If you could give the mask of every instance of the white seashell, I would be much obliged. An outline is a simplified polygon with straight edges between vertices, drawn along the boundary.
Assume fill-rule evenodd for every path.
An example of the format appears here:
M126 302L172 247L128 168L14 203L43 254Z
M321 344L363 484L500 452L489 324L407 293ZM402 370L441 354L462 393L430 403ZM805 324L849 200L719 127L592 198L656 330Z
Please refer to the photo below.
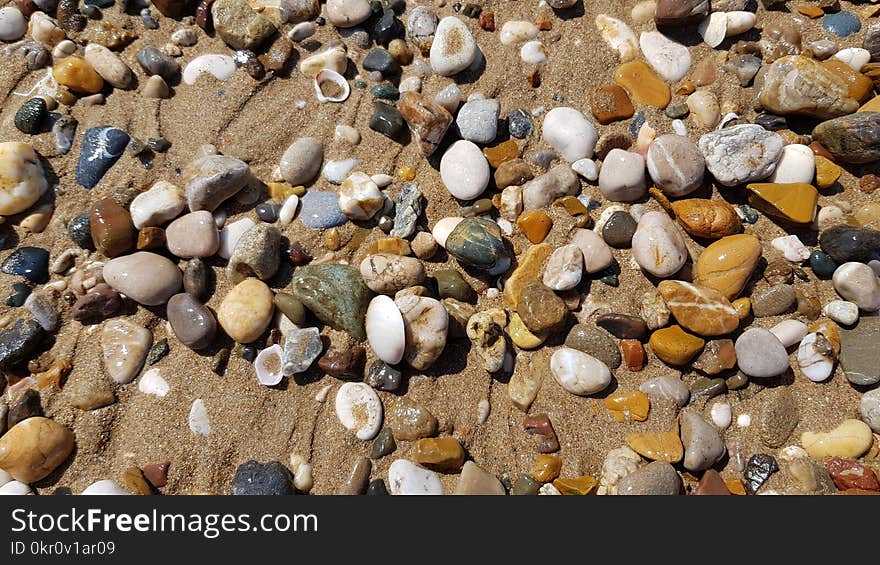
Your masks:
M522 46L520 50L520 57L524 63L537 65L546 62L548 54L546 47L539 41L529 41Z
M732 37L746 32L753 28L756 22L756 14L748 11L732 11L726 13L726 24L725 37Z
M197 399L192 403L188 418L188 424L192 434L208 436L211 432L211 428L206 408L203 399Z
M286 199L279 212L279 222L283 225L287 225L291 223L295 216L299 201L299 198L295 194L290 196Z
M153 368L145 372L139 381L138 388L142 393L154 395L161 398L166 396L170 389L166 380L160 376L160 372L159 368Z
M438 473L424 469L405 459L398 459L391 464L388 471L389 490L392 495L443 495L442 486Z
M327 102L343 102L350 96L350 86L343 76L333 70L324 68L320 70L317 74L314 80L314 87L318 101L322 103ZM340 93L334 96L329 96L325 95L322 86L326 83L330 83L334 84L340 89Z
M293 479L294 487L300 492L307 493L313 488L313 478L312 465L309 463L301 463L294 473L294 481Z
M626 62L637 58L639 53L638 41L634 32L626 23L621 20L602 14L601 14L595 17L595 24L603 39L611 48L617 52L621 62Z
M464 218L460 217L446 217L437 222L431 232L437 244L444 248L447 237Z
M529 21L515 20L506 22L502 26L500 34L500 42L504 45L511 45L525 42L537 37L539 30L536 25Z
M829 342L819 333L810 333L803 338L797 351L797 360L803 375L814 382L822 382L832 375L835 359L833 348Z
M379 359L389 364L394 365L400 362L403 357L405 346L405 329L402 315L392 299L384 295L378 295L372 299L367 309L365 322L367 338L371 347Z
M183 71L182 76L183 81L189 85L195 84L197 80L202 74L207 73L213 76L220 81L226 81L235 73L236 66L233 58L227 55L215 54L206 54L195 58L187 64Z
M835 54L834 58L839 60L845 63L856 71L860 71L861 68L871 60L871 53L863 48L851 47L842 49Z
M718 402L713 404L710 410L710 415L713 422L717 427L723 430L727 429L732 424L732 413L730 404L723 402Z
M100 480L91 484L82 491L81 495L128 495L128 492L112 480Z
M477 409L477 423L482 424L486 422L489 416L491 407L489 401L486 399L481 399L478 404Z
M343 182L359 163L358 158L351 158L343 160L328 160L324 165L322 173L324 177L327 181L337 185Z
M833 300L824 306L822 312L825 316L842 325L852 325L859 319L859 310L857 305L852 302L840 300Z
M262 385L269 386L274 386L281 382L283 376L282 371L282 361L283 349L278 343L262 350L257 356L254 363L258 380Z
M797 344L807 335L808 329L805 324L797 320L789 319L781 322L770 328L770 332L774 334L783 344L787 348Z
M366 441L374 438L378 433L383 421L383 409L381 401L373 389L367 384L360 382L347 382L342 385L337 392L335 403L336 416L345 428L355 433L358 439Z
M728 123L739 118L738 114L731 112L727 112L721 119L716 129L723 129L726 125Z
M727 34L728 19L726 12L713 12L698 25L698 32L706 44L713 48L719 46L724 40Z

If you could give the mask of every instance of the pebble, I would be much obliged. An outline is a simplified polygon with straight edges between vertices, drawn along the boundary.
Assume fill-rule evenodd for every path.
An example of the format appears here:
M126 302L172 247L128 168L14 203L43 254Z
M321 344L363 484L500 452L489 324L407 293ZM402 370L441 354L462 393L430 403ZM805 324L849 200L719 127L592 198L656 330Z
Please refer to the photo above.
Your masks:
M496 99L475 99L467 101L459 110L456 121L459 133L463 139L476 143L487 144L494 140L497 134L497 127L500 105Z
M685 332L679 325L674 325L667 328L660 329L653 332L649 340L649 345L656 356L669 365L678 366L687 364L702 348L704 344L704 340Z
M34 483L46 477L65 461L75 447L75 436L69 429L51 419L40 416L35 416L22 421L10 428L0 440L0 467L13 479L22 483Z
M580 183L577 176L569 165L561 164L555 166L547 172L525 183L522 187L522 202L524 210L538 209L548 205L554 200L563 196L576 194L580 189Z
M89 43L84 50L84 58L104 80L106 82L115 88L126 89L130 88L134 81L134 76L130 68L124 63L120 57L105 47L96 43Z
M751 308L755 317L766 317L779 315L789 311L794 305L796 301L796 294L793 286L785 284L777 284L765 290L752 294L751 299Z
M476 60L479 49L466 24L456 17L448 16L442 19L437 26L430 50L430 60L433 71L442 76L449 76L454 75L468 68Z
M657 292L649 291L642 295L639 315L646 323L649 329L653 330L665 326L669 320L670 313L661 296Z
M739 325L739 319L735 310L727 299L719 291L706 287L701 287L682 281L667 280L660 283L658 289L671 313L675 316L677 322L685 328L702 336L714 336L733 332Z
M864 111L824 121L815 127L812 133L812 138L817 141L834 157L835 161L844 163L861 164L873 162L880 158L880 145L875 136L871 133L880 121L880 113Z
M455 489L454 494L459 495L502 495L506 494L505 489L501 482L495 476L479 467L471 461L466 461L463 466Z
M545 63L547 60L548 53L546 47L539 41L529 41L522 46L520 50L520 56L522 61L527 64L534 65L539 65Z
M116 319L106 323L102 331L101 338L102 357L106 371L114 382L120 384L127 384L135 378L143 366L148 351L152 343L152 333L148 330L125 319Z
M413 457L415 462L435 471L446 472L454 472L459 470L464 463L465 453L460 443L455 438L447 437L439 438L424 438L417 441L416 448Z
M760 242L755 236L748 234L739 234L724 237L708 246L699 257L696 263L695 276L695 282L718 291L725 295L728 299L732 299L739 295L751 277L762 255L762 250Z
M443 495L442 485L438 474L432 471L424 469L405 459L398 459L391 464L388 470L388 481L391 495Z
M107 172L116 162L122 154L131 137L126 132L111 126L100 126L91 128L84 133L81 152L76 168L76 181L85 188L90 189L96 186Z
M611 373L607 365L593 356L569 347L562 347L553 354L550 361L551 373L562 388L575 395L584 396L601 392L611 383Z
M673 222L665 213L652 211L644 214L640 219L632 240L633 256L641 268L653 275L661 278L671 276L682 268L687 260L688 253L684 240Z
M186 205L182 192L179 187L165 181L158 181L150 187L150 189L137 195L131 203L129 209L134 227L139 230L146 227L159 226L178 216L182 212Z
M391 392L398 390L401 385L402 379L402 373L381 360L376 360L371 365L365 378L365 382L376 389Z
M181 258L209 257L215 254L219 247L219 233L215 225L212 213L206 210L202 210L184 215L170 223L167 227L165 232L168 250L173 254Z
M517 139L523 139L529 135L533 129L534 125L533 121L529 114L525 110L517 109L509 113L507 117L508 123L508 128L510 135Z
M836 322L843 325L851 325L857 322L859 318L858 306L852 302L840 300L833 300L826 304L822 309L822 314Z
M141 304L152 306L165 304L171 296L179 292L182 284L182 277L179 267L163 256L148 252L137 252L130 255L115 258L107 262L103 269L103 278L112 288Z
M730 404L723 402L717 402L710 408L710 416L715 426L722 430L728 429L732 422L732 413Z
M751 377L763 378L776 376L785 372L789 367L788 354L783 344L773 333L766 329L751 327L744 331L736 340L735 345L738 365L741 371Z
M617 488L617 495L637 495L641 496L648 495L677 495L681 493L682 487L681 478L670 463L663 461L655 461L628 474L620 479Z
M793 319L789 319L781 322L769 329L783 344L787 348L797 344L809 333L807 326L802 322Z
M160 398L166 397L171 388L165 379L161 377L159 368L154 368L145 372L138 382L138 387L139 391L145 394L150 394Z
M867 316L861 318L856 326L849 328L840 328L840 362L847 380L851 383L858 386L870 386L880 382L880 370L873 359L873 352L880 334L880 318Z
M639 52L638 42L635 34L629 26L621 20L609 16L605 14L598 14L595 19L595 24L601 36L606 43L612 50L617 52L618 57L621 62L631 61L637 57Z
M479 268L498 274L507 270L510 265L510 257L502 239L500 229L496 223L479 217L470 217L455 223L448 235L443 234L447 226L442 226L439 221L432 233L437 241L454 257L462 264Z
M336 329L348 332L355 340L362 341L366 339L364 321L369 302L373 295L364 282L359 271L349 266L338 264L315 264L301 267L295 270L291 283L291 294L311 311L318 319Z
M370 3L366 0L329 0L326 9L326 16L328 21L335 26L341 28L351 28L365 21L371 14L371 10Z
M573 162L592 157L598 138L597 130L580 111L569 107L559 107L551 110L546 114L542 127L542 135L546 143L558 152L566 161Z
M568 311L564 301L548 288L541 283L533 283L523 287L518 301L517 312L525 325L530 331L539 333L558 329L564 321Z
M41 284L47 282L49 277L48 271L49 251L38 247L22 246L17 248L5 258L0 266L0 271L7 274L17 276L21 276L34 283Z
M488 162L479 147L470 141L460 140L450 146L444 154L440 163L440 173L443 184L452 195L462 200L472 200L479 196L485 189L489 181L490 171Z
M782 153L783 139L780 135L753 124L743 124L701 135L698 145L705 159L707 168L719 182L725 186L733 186L763 179L772 174Z
M647 380L641 384L639 390L647 394L650 398L666 400L673 402L676 406L681 407L687 405L690 395L690 391L685 383L676 377L668 376L662 376Z
M395 201L395 207L394 226L390 233L391 237L408 238L415 232L416 224L423 210L423 203L424 199L417 185L410 183L405 183ZM419 253L416 250L416 241L421 237L423 241L427 242L425 238L431 235L426 233L424 237L417 233L412 242L414 251L418 257Z
M768 215L784 222L799 225L810 224L816 216L816 204L818 200L818 192L812 185L803 183L754 183L746 186L750 192L749 201L753 206Z
M295 328L286 332L284 346L282 354L282 374L289 377L307 371L314 362L323 351L323 345L318 328L311 327L300 329Z
M718 125L721 118L720 113L720 107L717 99L714 94L707 90L702 90L693 93L686 99L686 104L690 113L694 118L697 125L702 128L711 129Z
M655 139L648 149L646 162L651 179L668 195L677 197L689 194L701 186L705 170L705 161L697 146L687 138L677 135L664 135Z
M822 333L808 333L801 341L797 354L797 361L803 375L814 382L823 382L832 375L836 355L833 347Z
M863 394L860 401L860 414L863 421L876 433L880 432L880 393L880 389L874 389Z
M708 422L701 416L693 412L684 412L681 417L681 440L684 447L684 455L683 466L690 471L701 471L710 467L723 457L726 451L724 441L714 426Z
M239 193L252 180L249 166L242 161L233 157L221 155L207 155L196 159L187 165L182 173L185 181L185 194L190 211L206 210L212 212L221 204L229 198Z
M236 247L238 242L244 234L257 224L254 221L246 217L226 225L219 231L219 245L217 255L224 259L229 260Z
M293 495L295 492L293 484L293 478L290 472L284 465L277 461L271 461L264 463L250 460L238 466L233 479L232 494L240 496L250 495L255 496L266 496Z
M180 72L180 67L175 59L152 46L146 46L138 50L135 57L137 61L148 76L156 75L160 76L167 82L173 82ZM227 2L236 0L222 0Z
M232 77L236 69L235 59L227 55L217 54L205 54L194 58L186 65L182 73L182 79L185 84L190 85L194 85L200 76L204 74L210 75L220 81L225 81Z
M367 338L377 357L387 363L394 365L400 362L403 358L405 347L405 329L403 317L392 299L386 296L377 296L371 300L367 310L365 323Z
M620 66L615 72L615 82L624 88L636 103L652 106L661 109L665 109L671 99L671 93L669 88L666 84L648 65L641 61L630 61Z
M870 427L862 421L853 419L843 420L837 427L828 432L804 432L801 436L801 444L809 456L815 459L830 457L857 458L863 455L870 447L873 441L873 437Z
M341 212L347 217L354 220L368 220L382 209L386 198L379 190L375 182L367 175L361 172L355 172L346 178L339 190L339 201L338 205Z
M24 306L45 331L52 332L57 328L59 320L59 312L53 304L43 293L33 292L28 296L24 302Z
M471 302L475 299L473 290L467 282L456 269L443 269L434 272L433 276L436 280L437 294L441 299L450 297L463 302Z
M453 119L449 109L442 103L443 99L436 101L444 91L440 91L434 101L416 92L405 92L398 103L398 108L418 144L423 156L428 157L434 153L443 139ZM458 102L457 97L453 104L448 104L448 106L457 108Z
M205 436L210 435L211 431L210 423L206 407L202 399L197 399L193 401L188 417L188 424L192 434Z
M19 9L12 6L6 6L0 10L0 41L10 42L18 40L27 32L28 26L27 21Z
M268 327L271 321L273 312L273 295L271 291L262 281L255 279L246 279L239 283L224 297L217 310L217 318L221 326L228 335L238 343L246 344L255 341Z
M171 297L167 305L167 316L176 337L185 345L195 350L205 349L211 343L216 332L216 321L212 312L189 293L181 293Z
M608 153L603 161L598 180L599 187L606 199L615 202L630 202L641 199L646 194L647 190L645 171L645 160L642 155L616 148Z
M412 295L403 295L395 299L395 303L403 316L405 331L405 349L404 358L410 366L421 371L426 370L435 362L442 352L447 342L448 316L446 310L440 302L432 298Z
M37 152L28 144L16 142L5 142L0 144L0 187L0 215L11 215L24 211L33 205L48 188L48 184Z
M584 254L577 245L570 244L558 248L552 253L545 266L542 280L545 285L555 291L561 291L573 289L580 283L583 267Z
M788 236L774 238L771 242L771 246L782 253L785 259L794 263L800 263L809 259L811 254L809 249L804 245L796 235L790 235Z
M316 229L324 229L339 226L347 222L348 218L343 214L339 207L339 198L338 193L313 190L309 190L300 200L302 205L299 217L305 227Z
M430 7L424 6L415 6L412 10L407 20L406 29L408 35L416 45L433 39L437 27L438 21L437 17Z
M302 137L294 141L285 151L280 161L279 168L283 179L292 185L299 185L308 183L315 179L321 169L324 151L322 140L312 137Z
M880 247L880 231L843 225L839 225L823 230L819 236L820 248L839 264L850 262L864 262L870 259L872 250Z
M576 324L570 330L565 340L565 346L583 352L605 364L610 369L617 369L621 363L621 356L619 348L607 332L599 328L583 324Z
M383 419L382 403L372 388L363 383L344 383L337 392L335 406L337 417L346 429L354 432L356 437L361 440L371 440L379 433Z
M390 104L380 101L373 101L374 113L371 117L369 124L370 129L378 132L394 140L398 140L404 131L405 123L398 109Z
M823 29L839 37L846 37L861 30L861 23L858 17L851 12L843 11L834 13L826 14L823 19L822 25Z
M848 262L839 266L835 271L832 280L835 290L841 297L855 304L862 310L872 312L880 309L880 281L873 269L864 263Z
M639 39L639 45L646 59L653 69L667 82L675 82L681 80L687 74L692 61L690 53L687 47L670 39L665 35L657 31L641 32Z

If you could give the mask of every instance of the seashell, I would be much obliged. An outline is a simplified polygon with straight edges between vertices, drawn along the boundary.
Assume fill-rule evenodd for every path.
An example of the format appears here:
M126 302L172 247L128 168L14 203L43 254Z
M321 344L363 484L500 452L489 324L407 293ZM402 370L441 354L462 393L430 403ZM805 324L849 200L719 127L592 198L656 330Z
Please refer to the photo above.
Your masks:
M621 62L625 62L633 60L637 58L639 54L639 50L638 41L634 32L626 23L618 19L602 14L601 14L595 17L595 24L603 39L613 50L617 51Z
M283 364L282 361L283 350L280 345L276 344L261 351L257 356L254 363L258 380L262 385L269 386L275 386L281 381L283 376L282 369Z
M320 70L317 74L314 80L314 87L318 101L322 103L329 102L334 102L338 103L343 102L350 96L350 86L343 76L333 70L324 68ZM339 93L334 95L325 95L323 85L328 83L335 85L338 89Z
M369 385L359 382L349 382L342 385L337 392L335 403L336 416L345 428L355 433L358 439L366 441L374 438L378 433L383 421L383 406L378 396Z

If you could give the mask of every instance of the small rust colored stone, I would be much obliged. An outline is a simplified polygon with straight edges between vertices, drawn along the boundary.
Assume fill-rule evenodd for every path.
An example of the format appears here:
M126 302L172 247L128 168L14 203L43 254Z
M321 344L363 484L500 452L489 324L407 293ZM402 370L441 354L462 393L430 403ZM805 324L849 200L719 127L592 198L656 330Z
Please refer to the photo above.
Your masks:
M553 25L552 19L542 14L535 19L535 24L540 31L549 31L552 29Z
M646 354L643 346L640 341L632 339L626 339L621 341L620 346L624 361L628 369L633 372L638 372L644 369L646 365Z
M497 169L502 163L516 159L520 156L520 150L515 140L510 139L492 147L487 147L483 149L484 155L492 168Z
M869 468L856 462L838 457L834 457L828 464L828 472L837 487L842 490L853 489L858 489L872 491L880 491L880 484L875 473Z
M874 192L878 188L880 188L880 177L872 173L870 173L863 176L859 179L859 190L865 193L870 194Z
M359 380L363 378L363 371L366 359L366 351L362 346L356 345L354 346L349 346L344 349L339 349L332 347L318 360L318 367L324 372L334 377L341 379L354 379Z
M141 468L143 475L152 486L156 488L160 488L167 485L167 476L170 465L170 461L159 464L148 464Z
M628 94L621 86L614 84L609 84L594 89L590 94L590 103L591 111L600 124L606 125L615 121L627 119L633 116L634 112L634 108Z
M814 141L808 144L814 155L823 157L833 162L835 161L833 156L819 141Z
M528 434L538 436L540 440L538 447L539 453L552 453L558 451L560 448L559 442L551 421L546 413L542 413L531 416L527 416L523 422L523 427Z
M138 233L137 242L136 246L138 250L148 250L164 248L166 241L165 232L162 228L156 227L147 227L142 229Z
M311 262L313 258L312 256L301 243L295 241L290 244L288 251L288 255L292 264L295 266L300 266L305 265Z
M732 368L736 365L736 355L734 346L734 342L730 339L720 339L707 342L703 351L693 363L693 367L698 370L710 375L715 375Z
M481 28L486 31L493 32L497 29L496 28L494 13L482 11L478 18L478 22Z
M718 472L713 469L707 469L704 473L697 487L693 493L695 495L732 495L724 481Z
M536 69L527 75L527 81L530 87L534 88L538 88L541 83L540 70Z
M90 217L90 224L93 241L97 250L108 257L113 258L132 250L135 246L136 232L129 212L110 198L105 198L95 203L91 210Z

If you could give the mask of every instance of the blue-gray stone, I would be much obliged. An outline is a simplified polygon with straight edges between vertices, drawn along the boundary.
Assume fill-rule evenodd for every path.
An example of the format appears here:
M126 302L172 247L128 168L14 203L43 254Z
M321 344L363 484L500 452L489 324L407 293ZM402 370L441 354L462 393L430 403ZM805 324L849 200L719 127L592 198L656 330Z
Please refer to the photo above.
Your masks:
M416 227L416 223L423 210L423 199L422 194L418 187L412 183L405 183L401 191L396 200L395 211L394 226L390 233L391 237L409 238L414 232Z
M645 122L646 118L643 112L639 112L633 119L630 124L629 130L632 138L635 139L638 137L638 133L640 128Z
M72 146L76 130L79 122L74 118L69 116L63 116L56 114L52 114L52 116L59 116L54 121L51 132L54 133L56 150L62 155L68 153Z
M143 69L148 75L159 75L167 82L171 82L180 71L179 65L175 59L163 53L158 49L152 46L144 46L136 53L135 58Z
M362 65L364 69L371 71L378 71L384 74L390 74L395 72L400 68L389 51L381 48L375 48L369 52L363 61Z
M839 37L846 37L861 30L861 23L858 17L851 12L844 11L825 15L822 25L823 29Z
M22 276L35 283L40 284L45 283L48 279L48 264L50 253L45 249L35 247L25 246L18 248L9 255L0 266L0 270L4 273L18 276Z
M508 129L511 136L520 139L527 137L534 127L532 119L526 111L521 109L517 109L510 113L508 117Z
M31 355L43 341L46 332L35 319L19 319L11 327L0 332L0 368L5 369L11 367L29 359Z
M307 228L321 229L333 227L341 225L349 220L340 210L338 204L338 195L332 192L309 190L301 199L301 206L300 219Z
M251 459L239 466L236 472L233 483L233 495L293 495L295 492L293 484L293 479L289 470L278 461L272 461L261 463Z
M121 156L130 139L129 135L124 131L111 126L97 126L85 131L81 152L76 170L76 181L86 189L94 188L106 173Z

